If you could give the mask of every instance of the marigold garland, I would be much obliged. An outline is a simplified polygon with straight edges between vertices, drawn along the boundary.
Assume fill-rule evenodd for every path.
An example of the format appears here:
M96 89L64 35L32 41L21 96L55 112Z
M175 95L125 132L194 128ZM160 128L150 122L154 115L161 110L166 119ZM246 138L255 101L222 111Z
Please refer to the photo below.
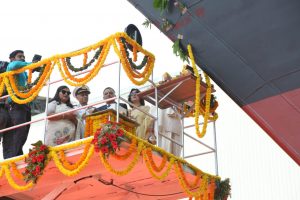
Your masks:
M131 163L124 169L122 170L118 170L114 169L108 161L105 156L101 151L100 154L100 158L103 165L106 169L112 173L117 175L119 176L123 176L129 173L137 163L137 160L138 162L142 150L144 146L142 142L139 142L138 144L138 148L136 154L133 159Z
M17 178L22 179L24 178L23 174L18 170L16 165L15 162L11 162L10 166L13 173Z
M16 84L15 75L9 75L8 77L9 79L9 83L12 88L15 95L22 98L27 98L31 96L37 92L38 91L39 93L38 89L42 88L43 84L49 77L51 72L50 70L51 66L55 66L50 62L48 62L45 67L45 71L44 69L43 72L36 85L36 86L33 87L27 92L26 93L22 91L23 92L20 92L17 85Z
M3 169L3 165L0 170L0 179L5 172L4 167Z
M152 153L152 149L151 148L147 148L143 151L143 155L145 155L147 160L147 162L148 160L151 166L154 171L158 172L163 171L161 170L165 167L167 160L167 156L168 155L164 154L163 155L162 161L159 167L157 167L153 159Z
M96 76L99 71L102 67L112 44L115 51L122 62L125 71L129 78L134 84L139 85L144 84L149 78L152 72L154 65L155 57L149 52L145 50L138 44L132 39L124 33L116 33L99 42L95 44L77 51L69 53L57 55L51 57L35 63L29 65L20 69L7 72L0 74L0 94L2 94L6 85L7 90L13 101L19 104L23 104L28 103L35 99L39 92L45 84L49 77L55 65L57 65L62 77L69 85L73 86L77 86L85 84ZM95 50L103 46L103 49L100 54L97 62L93 68L90 73L83 77L79 78L74 77L69 71L68 67L66 66L65 59L68 58L81 55L83 54L84 56L83 62L84 66L91 64L92 62L87 63L87 53L92 50ZM126 42L130 43L134 47L136 52L141 52L148 58L146 68L143 73L137 73L132 69L128 65L124 56L127 56L121 54L116 44L115 40L119 40L121 37L126 39ZM17 74L21 73L27 70L31 71L41 66L44 63L48 63L48 65L52 65L47 69L45 69L41 76L38 80L36 85L31 88L26 88L26 92L20 92L14 80L13 76ZM28 83L31 83L31 79L32 75L30 75ZM141 80L134 80L138 76ZM93 59L95 59L96 54Z
M4 83L3 77L0 77L0 97L1 97L4 91L5 81Z
M169 174L173 165L180 184L188 196L207 199L212 199L214 194L213 188L215 188L215 180L219 180L219 177L207 174L196 168L180 158L178 158L162 149L146 142L125 130L124 131L127 138L131 139L131 143L129 149L125 154L121 155L116 154L118 158L119 155L123 160L127 159L132 153L136 148L136 154L128 166L122 170L118 170L114 169L106 158L100 154L101 161L106 169L112 173L121 176L128 174L138 162L141 152L145 162L146 166L153 177L162 180ZM90 144L94 137L90 137L85 139L67 144L53 147L49 147L49 157L53 159L55 164L62 173L68 176L73 176L79 173L87 164L94 152L94 148L92 144ZM86 144L84 153L81 156L80 160L72 168L72 170L68 169L68 164L64 164L65 155L59 157L57 153L64 150L80 146ZM7 160L0 163L0 174L5 173L10 185L18 190L26 190L32 187L34 183L30 183L24 186L18 185L12 178L8 166L23 159L26 155L24 156ZM191 184L187 181L184 173L181 167L181 163L187 164L192 169L196 172L197 176L195 181ZM151 149L159 152L164 155L162 159L169 158L169 162L167 168L165 164L160 164L160 166L156 166L152 158ZM199 186L199 174L203 176ZM157 171L161 172L163 168L165 171L159 175L157 175ZM89 150L87 154L85 152L89 145ZM135 147L138 142L138 148ZM196 192L192 191L196 189Z
M184 180L183 176L178 167L178 163L177 161L174 165L175 171L178 178L180 184L182 188L185 192L186 193L190 196L195 197L201 197L204 192L205 192L207 188L208 180L207 182L208 177L205 173L202 177L202 179L200 185L200 187L195 191L197 192L192 192L191 190L186 184Z
M92 145L91 144L87 155L84 160L80 163L76 169L70 170L65 168L59 159L59 158L57 154L54 150L50 152L52 159L53 157L54 162L59 170L60 170L60 172L67 176L73 176L78 174L87 164L94 152L94 146Z
M201 138L205 136L205 135L208 122L209 113L211 93L211 86L209 77L204 73L205 78L207 86L206 95L206 103L204 117L204 121L201 133L199 130L199 125L200 105L200 101L201 93L200 95L201 90L200 85L200 78L198 70L195 64L195 62L193 54L191 45L189 44L187 48L188 48L189 57L190 57L192 65L194 72L195 77L196 75L196 85L195 104L195 125L196 133L200 139Z
M11 173L9 169L7 164L1 166L4 168L5 174L9 184L10 185L15 189L20 191L24 191L29 189L33 187L34 183L33 185L33 182L30 182L25 185L21 186L16 183L13 179L11 175Z
M104 45L104 49L101 53L99 57L97 62L91 71L83 77L79 78L74 77L69 71L69 70L65 61L62 57L60 60L61 61L57 63L58 65L59 70L65 82L72 86L80 86L85 84L91 80L97 75L99 71L103 66L105 60L108 54L110 46L110 42L109 41L105 44ZM62 62L62 66L61 64L60 62Z
M85 147L83 152L80 157L80 158L76 163L72 164L69 163L66 158L64 150L60 150L59 152L60 160L62 163L63 167L69 170L74 170L78 168L83 161L85 161L91 145L89 142Z
M182 165L180 163L176 163L182 178L186 186L187 185L189 188L193 188L197 186L201 177L201 172L199 171L196 172L196 177L193 183L191 185L186 178L186 177L182 168Z
M4 78L4 80L8 93L13 101L19 104L24 104L28 103L32 101L36 98L43 86L43 85L47 79L48 80L49 77L55 64L55 62L53 62L49 70L50 71L43 70L45 71L42 76L44 76L42 79L42 77L36 86L32 88L31 89L28 93L19 93L17 87L14 82L15 81L11 82L9 80L9 76L10 78L11 74L8 74L7 77ZM17 95L19 96L23 96L24 98L25 99L18 98ZM26 67L22 69L26 71ZM30 95L28 98L27 96L30 94ZM18 71L20 70L15 70ZM13 86L13 90L12 88ZM15 94L16 93L18 94Z
M133 139L132 138L131 143L126 153L122 155L119 155L116 151L113 155L112 153L112 157L113 157L118 160L125 160L130 157L130 156L136 149L137 142L136 139Z
M167 177L170 172L175 161L175 159L174 158L170 158L170 161L169 161L167 169L160 175L158 175L156 174L157 170L155 173L153 166L155 166L155 164L150 161L148 156L146 155L148 154L143 151L143 158L145 162L146 166L148 169L151 175L155 178L159 180L163 180Z

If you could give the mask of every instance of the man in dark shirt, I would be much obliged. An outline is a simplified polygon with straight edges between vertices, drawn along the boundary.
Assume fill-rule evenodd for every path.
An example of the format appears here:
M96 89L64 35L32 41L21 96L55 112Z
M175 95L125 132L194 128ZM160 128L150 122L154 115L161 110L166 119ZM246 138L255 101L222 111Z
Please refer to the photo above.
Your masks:
M105 100L111 98L116 97L114 89L110 87L108 87L104 89L103 94L103 99ZM94 113L100 111L102 111L108 109L113 108L112 104L116 104L115 100L111 100L113 101L108 101L107 100L106 105L101 106L97 108L92 112ZM126 110L125 116L126 115L127 117L128 113L127 110L127 105L123 103L120 103L120 106Z

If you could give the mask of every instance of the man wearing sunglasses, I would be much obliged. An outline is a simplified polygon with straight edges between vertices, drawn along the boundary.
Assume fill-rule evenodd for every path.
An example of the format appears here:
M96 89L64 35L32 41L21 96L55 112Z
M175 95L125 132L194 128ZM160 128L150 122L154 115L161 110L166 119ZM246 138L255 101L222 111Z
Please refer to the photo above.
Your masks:
M23 146L26 142L30 127L30 125L26 125L28 126L23 126L16 129L11 130L7 132L3 133L3 156L5 159L19 155L23 155L23 149L22 151ZM9 106L8 110L9 116L8 126L15 126L26 122L31 121L31 107L27 104L18 104L12 101L10 97L7 100ZM11 62L8 65L6 71L10 71L17 70L32 63L25 62L25 56L23 50L14 50L9 56ZM19 89L27 85L27 79L28 77L25 71L15 75L15 79Z

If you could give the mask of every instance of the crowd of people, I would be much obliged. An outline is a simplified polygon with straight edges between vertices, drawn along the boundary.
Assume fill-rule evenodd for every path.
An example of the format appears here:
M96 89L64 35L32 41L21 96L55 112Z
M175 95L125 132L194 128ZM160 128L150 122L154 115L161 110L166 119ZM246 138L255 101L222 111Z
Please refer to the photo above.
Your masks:
M47 114L48 118L44 141L46 145L54 146L70 142L84 137L85 125L85 120L87 115L108 109L116 108L116 96L114 88L108 87L103 90L103 100L107 100L105 104L98 107L87 106L91 92L88 86L84 85L77 87L71 92L68 86L63 85L57 88L55 95L49 102L47 108ZM150 114L154 114L154 109L151 109L149 105L145 105L145 100L139 97L140 89L134 88L129 92L128 99L129 105L131 109L128 109L127 104L123 103L119 103L119 111L120 113L137 122L136 135L142 139L146 140L152 144L156 144L156 138L154 133L155 121ZM161 136L159 145L178 156L180 156L181 148L178 144L174 144L165 138L170 138L177 140L181 143L181 136L182 130L179 114L174 109L170 109L160 111L161 119L159 123L158 130ZM31 112L29 104L18 104L12 101L10 97L6 99L0 99L0 130L9 127L31 121ZM31 124L7 131L1 134L2 138L3 154L4 159L24 154L23 153L22 147L26 142ZM6 71L10 71L19 69L30 64L29 62L25 62L24 52L20 50L16 50L9 55L10 61L7 67ZM19 87L26 86L28 77L26 71L15 75ZM78 103L74 105L71 101L70 96L72 92Z

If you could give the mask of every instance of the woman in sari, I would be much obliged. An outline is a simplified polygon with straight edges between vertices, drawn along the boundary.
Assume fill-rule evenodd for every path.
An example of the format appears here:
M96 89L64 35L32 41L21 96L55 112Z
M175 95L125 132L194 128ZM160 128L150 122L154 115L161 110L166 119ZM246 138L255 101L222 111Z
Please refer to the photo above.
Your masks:
M131 105L129 106L132 108L130 112L130 117L138 123L139 125L136 130L136 135L142 139L146 140L152 143L155 143L154 139L151 139L151 138L155 137L153 129L154 125L154 120L148 115L144 113L149 113L150 107L145 105L145 103L143 99L139 98L137 94L140 93L140 90L133 88L135 89L132 89L128 97L128 101L135 105L135 106L139 108L137 109ZM140 109L144 111L142 113L139 109ZM149 141L149 137L151 140Z
M69 142L75 140L76 136L77 116L76 112L71 112L54 117L48 119L47 130L45 134L45 144L50 146L54 146ZM47 115L50 116L58 113L67 111L73 109L73 106L70 101L70 96L71 92L67 86L60 86L57 90L55 95L53 99L51 99L48 105Z

